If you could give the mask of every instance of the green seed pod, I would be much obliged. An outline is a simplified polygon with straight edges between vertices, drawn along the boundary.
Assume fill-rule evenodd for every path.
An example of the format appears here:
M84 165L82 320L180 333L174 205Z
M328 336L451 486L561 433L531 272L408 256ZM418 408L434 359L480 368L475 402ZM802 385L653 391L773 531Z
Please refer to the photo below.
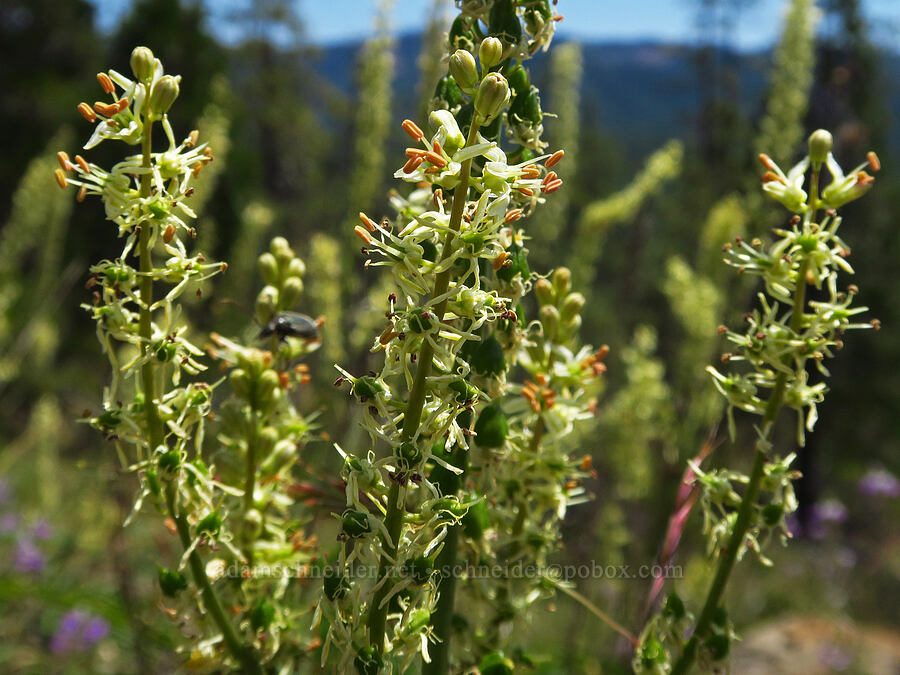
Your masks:
M513 242L507 250L510 255L508 260L509 264L500 268L497 272L497 277L501 280L507 282L511 282L517 274L520 275L523 281L530 277L531 271L527 259L527 250Z
M508 81L511 89L514 93L517 100L521 96L526 96L531 90L531 86L528 72L523 66L519 65L510 72L508 76Z
M341 517L342 530L349 538L359 538L371 531L371 526L367 514L353 509L346 509Z
M483 500L477 502L469 507L467 512L463 517L462 523L465 534L472 539L479 542L483 536L484 532L490 525L490 521L486 504Z
M427 583L435 571L434 566L435 559L423 556L419 556L406 561L404 568L405 573L417 584L421 585Z
M559 333L560 315L556 307L551 305L545 305L540 308L539 315L540 321L543 327L544 334L546 338L552 341L556 339Z
M780 504L771 503L763 507L761 513L763 521L767 526L772 527L778 524L782 519L784 512L784 507Z
M503 56L503 45L500 40L494 37L487 37L482 42L479 48L479 59L483 71L486 71L500 63Z
M479 666L480 675L513 675L515 667L512 661L504 656L503 652L495 651L487 654L482 660Z
M414 309L409 314L407 318L407 326L410 333L421 334L430 330L434 324L432 320L433 316L431 313L421 309Z
M154 84L149 98L148 106L152 115L157 116L165 115L179 95L180 90L178 78L168 75L164 75Z
M369 399L374 398L385 390L383 386L376 378L369 376L364 376L353 381L352 388L352 393L361 398L365 398Z
M431 613L428 609L420 608L411 612L406 626L404 627L403 631L405 635L413 635L418 633L430 624L431 618Z
M271 286L277 286L279 279L279 271L275 256L268 252L259 255L258 262L259 270L264 283Z
M160 455L157 463L160 470L169 475L174 475L177 471L181 464L181 456L179 452L175 450L169 450L169 451Z
M354 663L358 675L379 675L383 667L383 660L379 650L374 646L369 646L360 649L357 653Z
M132 52L130 58L130 63L132 71L138 81L146 84L152 79L156 66L156 60L152 51L148 48L144 46L137 46Z
M187 589L188 585L187 579L176 570L172 570L162 567L158 567L158 580L160 588L165 596L173 598L181 591Z
M501 447L504 443L508 432L508 423L505 415L499 403L495 403L483 409L477 421L474 429L476 434L475 441L480 447L495 448Z
M396 448L395 453L396 457L407 467L412 467L418 464L422 458L422 453L414 443L406 441L402 443Z
M560 311L560 317L564 323L569 323L575 318L580 316L581 312L585 305L586 300L582 293L575 292L568 295L563 302Z
M303 288L303 283L299 276L292 276L287 278L281 288L280 298L282 307L288 309L295 305L299 300L302 294Z
M436 87L434 97L439 105L435 107L451 110L462 104L463 98L461 90L455 80L450 74L440 79Z
M152 494L159 496L161 493L161 485L159 481L157 472L153 469L148 469L146 472L145 477L147 485Z
M196 527L196 531L198 535L207 535L213 537L217 536L221 529L222 521L221 517L217 511L213 511L199 521Z
M491 336L481 342L474 345L474 350L470 363L474 371L482 375L491 376L496 376L502 374L506 369L506 361L504 351L498 340Z
M505 77L498 73L491 73L484 78L479 86L474 98L474 107L482 121L483 126L493 121L507 104L510 98L510 89Z
M475 44L475 36L472 30L472 22L470 18L461 14L454 21L448 34L450 50L465 49L470 51L474 50Z
M809 157L811 162L815 165L819 165L826 161L828 155L831 151L833 146L833 138L831 133L823 129L818 129L811 134L808 141L809 147Z
M499 37L506 45L517 45L522 37L521 25L516 12L516 4L514 0L495 0L489 14L488 26L490 34Z
M686 609L683 601L677 593L672 592L667 597L662 611L664 615L666 615L676 620L680 620L686 617Z
M722 661L727 657L730 650L730 636L724 634L713 634L704 640L703 646L712 661Z
M270 285L266 285L257 296L255 308L255 315L258 322L265 327L275 314L278 306L279 293L277 287Z
M274 604L264 597L258 599L254 604L250 611L249 616L252 627L257 631L267 630L274 620L276 610Z
M472 401L477 400L479 389L462 378L460 378L451 382L447 385L448 389L456 394L455 401L462 404Z
M323 572L323 589L326 597L332 601L336 601L345 597L350 590L350 583L348 577L340 573L332 567L326 567Z
M477 67L474 56L467 50L459 49L450 56L449 63L449 70L455 81L461 90L468 94L472 94L477 86L480 80Z
M541 278L534 283L534 291L540 305L555 305L556 299L556 295L552 285L549 280Z

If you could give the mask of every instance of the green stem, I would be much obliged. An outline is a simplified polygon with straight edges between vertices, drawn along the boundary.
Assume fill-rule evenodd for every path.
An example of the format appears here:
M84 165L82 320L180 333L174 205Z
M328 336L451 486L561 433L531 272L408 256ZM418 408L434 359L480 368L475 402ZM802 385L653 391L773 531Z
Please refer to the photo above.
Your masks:
M748 484L739 508L737 520L724 552L720 558L718 566L693 634L672 670L670 675L684 675L689 672L696 658L699 643L708 633L714 614L719 607L731 573L753 518L757 498L759 494L767 456L766 447L771 437L773 428L783 403L788 380L788 373L780 372L767 403L761 424L762 438L758 443ZM799 267L796 288L794 294L790 326L795 333L802 328L806 294L808 262L805 257Z
M243 513L246 523L246 515L253 509L257 460L256 456L259 420L259 413L253 405L251 411L250 429L247 440L243 508ZM252 541L246 540L244 548L244 553L249 567L253 566L253 556Z
M401 441L409 441L415 436L420 424L425 404L427 379L431 371L434 350L430 342L424 340L418 357L416 374L408 401L401 434ZM390 559L395 558L400 535L403 515L399 500L399 484L395 482L391 486L388 497L387 511L384 522L390 540L384 542L385 551L380 560L378 578L380 582L390 571ZM467 198L472 161L471 157L462 163L460 170L460 180L454 192L449 224L449 229L442 248L440 262L447 260L452 253L453 239L459 230ZM383 653L388 606L382 602L390 590L390 584L384 582L374 597L368 620L370 644ZM451 276L451 268L449 267L436 275L432 298L442 296L448 291ZM442 299L435 308L436 321L442 322L446 311L447 299ZM467 137L466 148L477 141L478 126L473 121Z
M221 632L225 644L228 650L241 666L241 672L262 675L263 671L254 649L242 642L225 612L207 576L202 560L196 551L192 551L188 560L193 578L200 591L205 608ZM185 517L177 511L177 489L174 480L165 485L165 494L168 511L175 524L182 545L186 550L191 544L190 529Z
M189 564L194 581L201 593L205 607L222 633L224 641L230 653L241 665L243 672L262 675L263 671L252 648L243 644L223 609L209 580L199 554L194 551L189 556ZM153 303L153 266L150 248L150 227L144 223L140 230L138 248L141 275L140 286L141 305L139 319L139 331L141 338L141 354L146 357L152 338L152 320L150 308ZM141 367L141 379L144 397L151 453L165 443L164 429L157 407L153 362L147 360ZM186 551L191 545L190 529L186 519L177 509L177 488L175 482L169 481L164 488L168 514L175 523L182 546ZM142 142L142 167L151 168L152 122L145 118ZM149 172L141 174L140 194L143 199L151 195L151 178Z

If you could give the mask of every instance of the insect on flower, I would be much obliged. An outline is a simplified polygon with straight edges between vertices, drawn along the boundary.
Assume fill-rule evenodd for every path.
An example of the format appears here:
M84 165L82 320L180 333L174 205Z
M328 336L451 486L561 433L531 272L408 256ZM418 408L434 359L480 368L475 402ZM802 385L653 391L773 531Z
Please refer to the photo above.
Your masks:
M312 341L319 339L319 322L304 314L286 311L275 315L263 328L259 335L261 339L277 334L280 341L290 337L294 337Z

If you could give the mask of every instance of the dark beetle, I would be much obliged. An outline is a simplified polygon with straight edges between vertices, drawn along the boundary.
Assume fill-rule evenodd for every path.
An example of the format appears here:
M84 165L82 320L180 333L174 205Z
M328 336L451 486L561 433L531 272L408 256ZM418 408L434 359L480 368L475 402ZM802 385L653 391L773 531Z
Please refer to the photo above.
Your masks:
M290 336L310 340L315 340L319 338L318 323L307 315L293 312L282 312L272 318L269 323L264 326L259 336L262 339L276 334L281 341Z

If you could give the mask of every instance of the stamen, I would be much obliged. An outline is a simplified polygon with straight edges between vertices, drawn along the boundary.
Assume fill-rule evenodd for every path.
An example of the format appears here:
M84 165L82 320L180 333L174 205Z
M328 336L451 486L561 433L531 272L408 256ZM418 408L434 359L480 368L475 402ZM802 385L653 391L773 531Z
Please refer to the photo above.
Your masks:
M856 181L857 185L862 185L869 184L874 182L875 178L864 171L859 171L856 175Z
M448 162L440 155L434 152L427 152L425 155L426 162L427 161L438 168L443 168L447 166Z
M82 186L81 186L76 196L77 201L79 202L83 202L86 196L87 192L86 187Z
M168 244L173 239L175 232L175 227L170 223L166 228L163 234L163 241Z
M531 189L523 187L518 187L520 188L516 188L520 193L526 196L533 196L534 192Z
M522 177L527 179L531 179L540 177L540 170L535 165L531 164L522 169Z
M543 187L543 191L548 194L556 191L560 189L563 185L563 181L557 178L557 179L547 184Z
M542 182L545 186L553 181L558 179L558 175L554 171L550 171L545 177Z
M787 184L786 180L772 171L766 171L761 178L763 183L775 182L779 182L785 185Z
M62 169L56 169L54 172L54 176L58 184L61 189L65 189L67 186L67 180L65 175Z
M98 81L105 93L110 94L114 92L114 86L112 81L109 76L105 73L100 72L96 76Z
M203 163L198 161L193 165L192 170L192 176L196 178L199 174L203 168L204 164Z
M367 244L372 244L373 241L369 234L367 230L361 226L357 225L354 229L355 234L363 240Z
M403 171L405 174L409 174L415 171L425 160L421 157L414 157L409 159L403 167Z
M440 143L437 139L434 139L432 143L432 148L433 152L439 155L443 155L443 149Z
M79 112L88 122L93 123L96 121L96 115L89 105L83 101L76 107Z
M867 158L870 169L874 172L881 170L881 165L880 160L877 155L874 151L867 152Z
M409 135L416 141L421 141L424 136L424 132L412 121L406 118L401 125L404 130Z
M767 169L772 170L776 170L777 166L774 162L768 155L764 153L759 153L758 157L761 162Z
M191 148L195 147L199 138L199 131L194 128L189 134L185 144L187 148Z
M560 162L564 156L565 152L561 149L552 154L544 163L545 167L551 168Z
M91 173L90 168L88 164L84 158L80 155L76 155L75 160L81 170L85 173Z
M95 112L105 117L111 117L119 112L118 105L116 104L109 104L97 101L92 105Z
M61 151L57 153L57 158L60 165L63 171L67 172L72 171L74 167L72 165L66 152Z
M360 220L366 228L370 231L375 231L377 227L376 223L365 214L360 211L358 215Z
M504 219L504 223L508 224L514 222L518 220L522 217L524 211L520 208L516 208L509 211L506 215Z
M492 262L492 266L495 271L500 269L505 266L510 257L510 255L507 251L503 251L495 257Z
M129 104L129 100L127 98L123 98L118 101L116 105L117 109L117 112L121 112L128 108Z
M407 148L405 151L405 156L409 158L421 157L424 158L427 153L427 151L419 149L413 148Z

